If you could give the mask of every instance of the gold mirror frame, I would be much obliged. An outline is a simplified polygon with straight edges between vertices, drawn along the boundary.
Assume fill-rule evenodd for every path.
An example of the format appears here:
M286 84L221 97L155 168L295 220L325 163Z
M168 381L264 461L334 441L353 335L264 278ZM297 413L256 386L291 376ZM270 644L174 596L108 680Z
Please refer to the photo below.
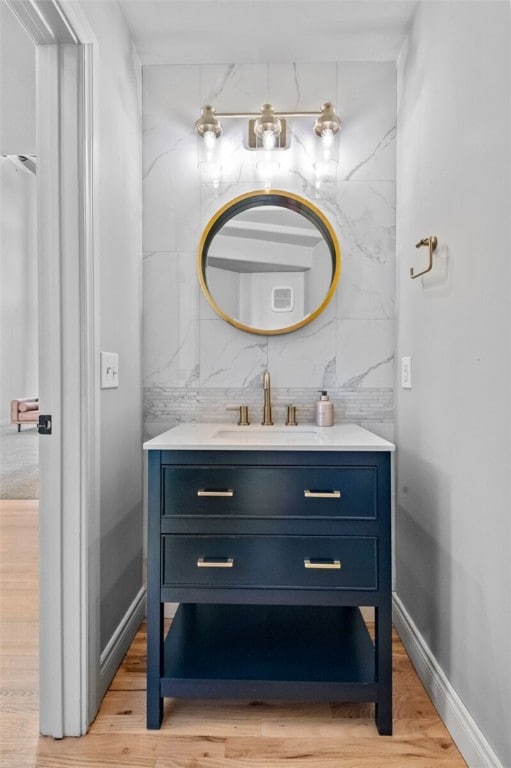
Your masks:
M324 214L308 200L293 193L279 190L259 190L240 195L222 206L209 221L203 233L199 244L197 265L199 282L204 296L215 312L224 320L238 329L254 334L270 336L290 333L312 322L325 308L333 297L339 281L341 269L341 251L334 229ZM248 209L268 205L280 207L300 213L315 225L323 237L329 249L332 260L332 278L328 292L320 305L300 321L286 327L274 329L260 329L245 325L225 313L213 298L208 288L205 272L209 248L213 239L226 222L238 214Z

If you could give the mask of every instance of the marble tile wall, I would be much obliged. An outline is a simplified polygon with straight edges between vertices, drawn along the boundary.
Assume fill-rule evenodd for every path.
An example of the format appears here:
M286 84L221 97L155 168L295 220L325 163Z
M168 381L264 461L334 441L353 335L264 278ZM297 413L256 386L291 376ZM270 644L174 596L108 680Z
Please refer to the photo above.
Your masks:
M388 437L393 437L393 409L396 86L394 63L336 62L326 64L144 66L143 74L144 232L144 342L145 433L148 438L184 420L225 421L235 417L225 412L226 405L249 403L254 423L262 414L262 372L268 367L271 371L275 418L283 421L286 403L296 403L302 422L312 421L318 388L327 388L335 404L337 417L363 424ZM264 188L256 166L258 154L244 150L242 131L246 121L230 121L222 137L222 176L217 186L200 174L194 123L203 104L210 103L219 111L257 111L267 100L280 110L318 110L324 101L333 101L344 123L340 136L337 178L316 188L314 177L314 139L309 120L291 121L292 148L277 155L281 167L272 175L272 187L295 192L309 199L325 213L335 227L342 251L342 270L339 286L332 302L314 322L291 334L264 337L241 332L218 318L201 294L196 274L197 248L201 233L216 209L241 193Z

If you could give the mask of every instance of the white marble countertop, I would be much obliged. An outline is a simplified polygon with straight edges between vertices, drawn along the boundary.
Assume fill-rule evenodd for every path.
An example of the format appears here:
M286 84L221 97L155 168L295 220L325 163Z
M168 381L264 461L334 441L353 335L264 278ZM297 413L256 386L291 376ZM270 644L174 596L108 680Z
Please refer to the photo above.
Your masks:
M284 425L264 426L259 425L241 426L231 423L189 423L179 425L163 433L144 443L143 448L147 450L274 450L351 451L395 451L393 444L358 425L345 423L329 427L318 427L312 424L306 424L290 427Z

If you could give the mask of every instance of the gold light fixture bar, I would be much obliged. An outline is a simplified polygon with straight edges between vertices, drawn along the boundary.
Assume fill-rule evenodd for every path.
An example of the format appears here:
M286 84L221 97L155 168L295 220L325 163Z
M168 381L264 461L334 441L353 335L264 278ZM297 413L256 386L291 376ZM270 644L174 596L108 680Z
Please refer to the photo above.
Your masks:
M295 111L274 111L275 117L281 117L285 118L292 117L318 117L318 111L305 111L301 112ZM218 112L214 111L216 118L257 118L261 113L247 112Z
M335 112L333 103L327 102L322 105L320 112L306 111L275 111L272 105L268 104L263 105L259 113L249 112L218 112L210 105L205 105L201 111L201 117L196 121L195 126L197 133L203 138L211 140L219 137L223 131L219 119L249 119L249 136L248 149L273 148L286 148L286 125L285 118L300 117L316 117L313 130L318 137L334 136L340 129L341 121Z

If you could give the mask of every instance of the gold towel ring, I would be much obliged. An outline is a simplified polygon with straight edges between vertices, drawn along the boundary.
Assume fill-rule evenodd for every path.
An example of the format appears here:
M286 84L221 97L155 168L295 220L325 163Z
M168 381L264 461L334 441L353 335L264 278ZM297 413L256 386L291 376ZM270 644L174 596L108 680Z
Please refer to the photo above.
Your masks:
M415 279L425 274L431 270L433 265L433 253L437 247L438 243L438 240L436 236L430 236L420 240L416 245L416 249L422 246L428 246L429 250L429 262L428 267L424 270L414 275L414 267L410 268L410 278Z

